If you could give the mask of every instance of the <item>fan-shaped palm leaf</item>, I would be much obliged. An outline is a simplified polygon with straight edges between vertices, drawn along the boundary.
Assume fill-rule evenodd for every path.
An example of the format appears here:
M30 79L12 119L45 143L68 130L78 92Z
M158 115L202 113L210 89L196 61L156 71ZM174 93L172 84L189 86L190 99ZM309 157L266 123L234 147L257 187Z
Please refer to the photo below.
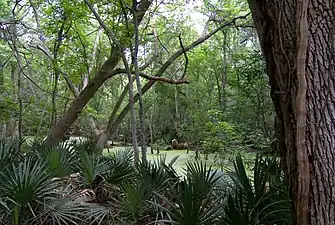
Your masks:
M0 139L0 172L5 169L7 165L11 164L13 162L17 161L20 157L19 141L16 139Z
M85 152L80 155L80 160L78 168L82 176L81 176L83 184L83 185L87 186L91 186L95 183L94 182L97 177L101 178L110 168L111 166L110 162L106 160L101 160L100 156L98 155L93 154L89 154Z
M112 154L108 156L107 155L107 159L110 163L110 168L104 175L105 179L109 184L113 184L117 185L122 183L125 179L128 183L129 182L135 178L135 170L133 164L133 155L132 151L128 150L122 150Z
M20 210L29 203L30 204L42 197L43 197L51 193L51 192L55 187L56 183L51 180L51 174L49 173L45 163L40 160L34 161L29 159L22 162L17 165L13 164L7 167L4 171L0 173L0 189L1 195L7 199L6 202L12 211L13 212L14 224L18 224L19 220Z
M101 222L104 218L108 211L105 207L92 203L87 202L91 200L88 196L83 196L74 189L69 187L56 191L52 196L46 197L40 204L42 208L40 210L41 212L38 216L37 221L41 221L44 223L48 223L60 225L77 224L91 224L97 221Z
M228 194L226 199L226 203L223 208L224 214L220 224L230 225L237 224L247 225L258 224L273 224L275 220L277 224L291 224L290 206L288 197L279 165L276 159L270 158L264 158L257 156L255 160L253 180L248 177L241 157L239 155L234 162L235 173L231 173L231 177L235 185Z

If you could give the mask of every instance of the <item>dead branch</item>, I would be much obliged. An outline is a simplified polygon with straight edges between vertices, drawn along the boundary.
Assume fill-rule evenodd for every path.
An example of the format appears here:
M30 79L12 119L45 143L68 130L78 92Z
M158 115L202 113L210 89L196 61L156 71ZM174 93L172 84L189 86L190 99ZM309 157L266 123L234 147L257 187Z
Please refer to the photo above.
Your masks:
M164 77L160 77L152 76L142 73L139 74L139 75L144 78L152 81L159 81L172 84L188 84L191 83L187 80L179 79L173 79Z

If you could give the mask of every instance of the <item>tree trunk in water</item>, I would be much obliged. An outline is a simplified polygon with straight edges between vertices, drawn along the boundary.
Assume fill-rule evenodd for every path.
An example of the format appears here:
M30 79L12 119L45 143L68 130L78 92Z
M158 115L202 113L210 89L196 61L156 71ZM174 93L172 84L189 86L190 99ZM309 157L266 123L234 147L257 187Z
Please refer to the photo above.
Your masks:
M267 66L267 71L270 79L271 93L278 119L278 125L280 129L280 139L279 146L281 153L283 167L290 191L290 195L293 201L295 224L307 225L312 224L335 224L335 181L334 177L335 167L335 133L335 72L334 68L335 58L334 52L335 8L334 1L328 0L309 1L303 0L290 1L286 0L273 0L265 1L249 0L249 3Z

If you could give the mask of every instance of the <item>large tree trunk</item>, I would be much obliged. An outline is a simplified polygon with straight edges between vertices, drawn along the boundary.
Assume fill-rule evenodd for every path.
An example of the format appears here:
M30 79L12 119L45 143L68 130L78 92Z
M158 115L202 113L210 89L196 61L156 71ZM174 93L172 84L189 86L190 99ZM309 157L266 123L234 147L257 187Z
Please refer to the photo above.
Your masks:
M46 143L51 143L58 142L76 119L88 102L94 95L105 81L111 77L116 74L114 69L118 63L121 58L122 54L120 47L114 45L111 49L111 54L109 58L91 81L87 85L81 92L77 98L73 102L69 108L62 117L51 129L51 131L46 138ZM152 2L151 0L143 0L138 3L137 10L136 8L137 14L138 24L140 24L143 19L146 12L150 6ZM90 1L84 1L90 9L98 20L98 22L104 25L102 21L89 2ZM109 31L107 27L101 26L107 31ZM130 31L125 31L126 33Z
M73 123L91 98L98 90L105 81L112 76L113 70L118 63L121 57L121 54L117 48L112 48L112 52L110 57L104 64L100 70L97 74L80 93L78 97L74 101L62 117L52 128L50 134L46 137L46 142L51 143L58 142Z
M280 130L280 148L284 170L290 190L290 194L293 201L295 223L304 225L315 224L335 224L335 180L334 176L335 168L335 134L335 73L334 69L335 57L334 52L335 6L333 0L319 0L315 1L297 0L292 1L284 0L271 0L265 1L249 0L249 3L261 45L267 65L267 71L270 79L271 93L278 119ZM307 47L305 57L303 52L304 41ZM306 19L303 12L307 4ZM304 25L306 29L304 35Z

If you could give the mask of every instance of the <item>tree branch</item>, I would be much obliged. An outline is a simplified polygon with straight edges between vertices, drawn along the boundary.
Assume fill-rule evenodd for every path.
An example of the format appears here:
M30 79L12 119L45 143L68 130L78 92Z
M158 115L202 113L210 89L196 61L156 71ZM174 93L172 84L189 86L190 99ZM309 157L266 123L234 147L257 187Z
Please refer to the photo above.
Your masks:
M140 76L151 81L159 81L172 84L188 84L191 83L187 80L179 79L174 79L163 77L151 76L146 74L142 72L138 74L140 75Z
M179 38L179 42L184 54L185 58L185 65L183 74L181 78L181 80L183 80L186 74L188 65L188 58L184 47L182 42L181 35L180 33L178 37Z
M223 28L224 27L229 26L234 24L236 20L241 19L246 19L246 17L251 14L249 13L243 16L237 17L230 22L228 22L220 26L219 27L208 34L203 36L199 38L190 45L186 47L185 46L185 51L187 51L191 50L202 43L208 39ZM121 112L117 118L113 121L110 120L108 126L107 131L109 135L113 136L116 129L119 125L130 109L130 104L128 103ZM169 58L159 70L156 74L155 77L160 77L165 71L174 61L176 59L181 55L182 55L184 51L183 50L179 50ZM156 81L151 79L148 83L143 86L142 90L142 94L144 94L153 86ZM139 96L137 93L134 98L134 102L138 101Z

